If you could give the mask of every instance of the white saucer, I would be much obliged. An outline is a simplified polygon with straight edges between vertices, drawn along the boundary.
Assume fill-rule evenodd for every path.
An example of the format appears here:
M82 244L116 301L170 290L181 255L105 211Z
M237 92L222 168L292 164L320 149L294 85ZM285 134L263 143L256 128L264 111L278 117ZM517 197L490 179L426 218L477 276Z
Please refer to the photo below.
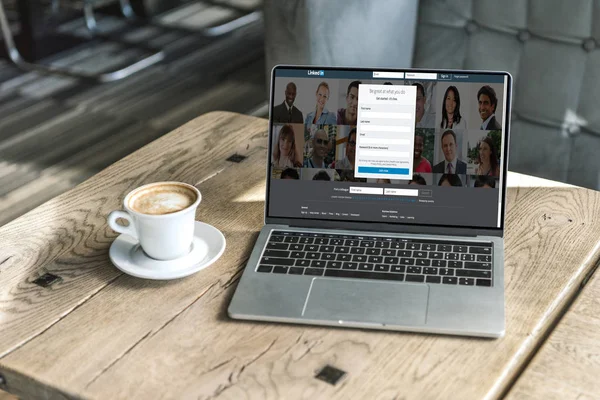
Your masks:
M206 223L196 221L193 241L190 253L178 259L166 261L155 260L146 255L136 239L126 234L120 234L110 247L109 254L110 259L115 266L124 273L141 278L157 280L167 280L181 278L192 274L207 267L216 261L223 254L226 244L225 236L216 228Z

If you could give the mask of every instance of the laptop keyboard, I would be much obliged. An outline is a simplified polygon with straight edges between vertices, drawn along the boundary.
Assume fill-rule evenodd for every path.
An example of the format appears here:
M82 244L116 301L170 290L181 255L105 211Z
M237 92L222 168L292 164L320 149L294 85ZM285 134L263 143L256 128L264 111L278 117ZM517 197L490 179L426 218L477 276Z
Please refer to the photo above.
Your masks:
M273 231L263 253L257 272L268 273L366 279L371 279L439 284L492 287L492 267L493 243L486 243L380 237L280 231Z

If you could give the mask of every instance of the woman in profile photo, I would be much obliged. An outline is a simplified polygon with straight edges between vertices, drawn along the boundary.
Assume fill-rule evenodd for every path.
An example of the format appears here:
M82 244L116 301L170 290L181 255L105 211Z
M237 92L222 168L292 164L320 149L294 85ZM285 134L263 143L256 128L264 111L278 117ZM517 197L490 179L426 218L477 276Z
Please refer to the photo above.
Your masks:
M497 152L493 141L490 137L486 137L480 141L478 147L478 167L476 171L476 175L495 176L499 176L499 165Z
M285 168L287 169L283 170L280 176L280 179L286 179L299 180L300 178L298 173L296 169L289 168Z
M478 176L474 184L475 189L476 188L495 188L496 184L495 179L489 176Z
M426 181L423 176L422 176L418 174L413 174L413 176L411 180L410 179L409 184L426 185L427 185Z
M305 125L312 125L310 124L319 125L325 124L336 125L336 117L335 113L331 113L325 106L330 96L329 85L325 82L321 82L317 88L316 95L316 105L315 110L308 113L305 121Z
M438 186L450 186L463 187L462 182L459 177L458 175L452 174L443 174L440 179L438 183Z
M331 177L330 176L326 171L322 170L320 171L314 175L312 179L315 180L331 181Z
M467 124L466 119L461 116L460 109L460 96L458 90L455 86L449 86L446 90L443 98L442 111L442 120L440 126L443 129L467 129Z
M286 124L280 129L276 146L274 146L272 160L272 164L274 168L283 168L281 169L289 168L302 167L302 163L296 159L296 154L295 135L292 125Z

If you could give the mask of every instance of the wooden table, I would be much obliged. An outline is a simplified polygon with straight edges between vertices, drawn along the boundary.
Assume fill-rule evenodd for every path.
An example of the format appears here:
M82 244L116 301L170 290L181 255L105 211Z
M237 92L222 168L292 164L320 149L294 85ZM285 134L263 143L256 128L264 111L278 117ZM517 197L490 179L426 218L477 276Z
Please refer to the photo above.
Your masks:
M24 397L83 398L306 399L448 399L498 398L507 393L572 300L600 257L600 194L594 191L509 173L505 282L506 300L506 335L499 340L236 321L228 319L225 311L263 221L267 120L221 112L203 115L118 162L72 190L0 228L0 370L4 383L0 388ZM189 278L165 282L148 281L124 275L109 262L108 249L116 234L105 224L109 211L120 208L125 193L143 183L173 179L195 184L204 195L196 217L217 227L226 235L228 246L221 260ZM335 386L314 378L317 372L328 364L348 372L346 378ZM34 281L49 272L61 279L47 287L38 286ZM238 163L226 159L236 153L247 157Z

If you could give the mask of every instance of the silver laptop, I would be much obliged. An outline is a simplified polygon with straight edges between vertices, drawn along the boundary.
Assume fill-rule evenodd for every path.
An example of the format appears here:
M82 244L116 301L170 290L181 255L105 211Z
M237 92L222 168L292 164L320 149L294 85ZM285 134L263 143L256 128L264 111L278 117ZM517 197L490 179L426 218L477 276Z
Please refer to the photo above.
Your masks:
M512 78L507 72L440 70L278 66L272 70L265 222L228 309L230 317L237 319L477 336L499 337L505 334L503 244Z

